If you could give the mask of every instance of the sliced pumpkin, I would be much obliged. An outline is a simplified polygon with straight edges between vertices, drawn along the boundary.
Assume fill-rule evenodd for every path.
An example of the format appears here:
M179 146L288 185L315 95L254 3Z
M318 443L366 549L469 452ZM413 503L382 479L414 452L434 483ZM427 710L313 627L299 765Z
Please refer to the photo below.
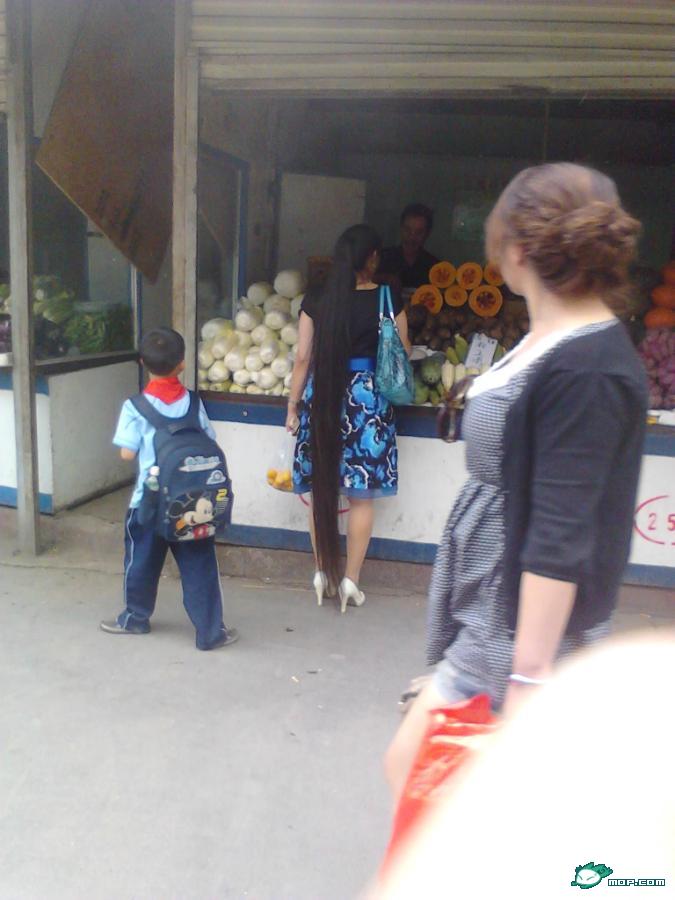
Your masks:
M456 269L450 262L442 261L433 265L429 272L429 280L431 284L441 289L447 288L454 282L456 274Z
M414 293L411 299L412 306L423 305L431 314L436 315L441 309L443 305L443 298L439 288L431 284L427 284L419 287Z
M484 269L483 275L484 279L488 284L500 287L504 284L504 279L498 267L495 263L487 263Z
M469 305L472 311L477 315L484 318L490 318L496 316L503 304L503 294L497 286L487 284L483 284L473 289L469 297Z
M445 303L451 307L460 307L467 303L468 297L468 291L459 285L452 285L445 290L444 295Z
M457 283L468 291L475 289L480 285L483 279L483 267L476 263L468 262L461 265L458 269L456 275Z
M663 307L652 307L644 317L644 323L647 328L675 328L675 310L668 309Z
M675 283L671 284L665 283L654 288L650 295L655 306L671 310L675 310Z

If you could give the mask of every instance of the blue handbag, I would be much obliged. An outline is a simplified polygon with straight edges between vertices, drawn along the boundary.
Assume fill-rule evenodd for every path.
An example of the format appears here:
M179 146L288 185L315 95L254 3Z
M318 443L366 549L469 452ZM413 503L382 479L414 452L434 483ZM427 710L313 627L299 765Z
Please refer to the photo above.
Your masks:
M396 325L389 286L384 285L380 287L379 306L379 335L375 376L375 384L380 393L390 402L395 405L406 405L412 403L414 395L414 383L412 366L402 342ZM388 308L385 313L385 301Z

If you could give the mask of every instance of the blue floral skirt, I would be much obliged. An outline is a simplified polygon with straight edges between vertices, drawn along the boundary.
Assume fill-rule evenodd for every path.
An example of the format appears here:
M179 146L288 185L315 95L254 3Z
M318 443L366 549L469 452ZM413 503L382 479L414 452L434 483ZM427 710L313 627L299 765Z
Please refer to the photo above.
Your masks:
M398 480L398 461L393 407L377 390L374 383L374 373L369 371L354 372L346 390L341 423L342 441L342 456L340 476L341 492L344 496L364 499L396 495ZM301 494L311 491L312 468L310 447L311 407L313 395L313 379L309 378L299 411L299 427L294 458L293 479L294 491Z

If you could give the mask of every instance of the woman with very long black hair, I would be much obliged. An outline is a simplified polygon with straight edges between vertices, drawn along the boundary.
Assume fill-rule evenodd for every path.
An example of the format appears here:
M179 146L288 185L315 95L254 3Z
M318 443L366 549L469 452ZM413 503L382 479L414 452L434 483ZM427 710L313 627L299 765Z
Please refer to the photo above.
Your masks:
M295 493L312 493L310 525L316 564L314 584L319 605L327 592L337 589L343 613L348 604L361 606L366 598L359 588L360 573L372 532L375 498L396 495L398 479L396 437L392 405L378 392L374 377L379 330L380 287L372 281L380 262L381 238L368 225L355 225L346 230L337 241L332 269L323 290L305 296L299 322L299 341L290 390L286 428L297 435L293 477ZM340 494L349 498L346 568L341 579L338 511ZM405 347L409 350L406 316L400 296L391 296L396 324Z

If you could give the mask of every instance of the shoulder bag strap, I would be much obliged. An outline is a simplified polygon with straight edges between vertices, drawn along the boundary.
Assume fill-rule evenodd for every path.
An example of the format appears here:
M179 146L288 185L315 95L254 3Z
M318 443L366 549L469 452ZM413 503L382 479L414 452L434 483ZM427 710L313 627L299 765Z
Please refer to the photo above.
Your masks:
M395 323L395 318L394 313L390 287L389 285L384 285L385 292L388 308L389 315Z
M381 285L379 295L379 321L381 325L385 315L393 320L395 323L395 319L394 315L390 289L389 285ZM385 300L386 302L387 309L385 313Z

